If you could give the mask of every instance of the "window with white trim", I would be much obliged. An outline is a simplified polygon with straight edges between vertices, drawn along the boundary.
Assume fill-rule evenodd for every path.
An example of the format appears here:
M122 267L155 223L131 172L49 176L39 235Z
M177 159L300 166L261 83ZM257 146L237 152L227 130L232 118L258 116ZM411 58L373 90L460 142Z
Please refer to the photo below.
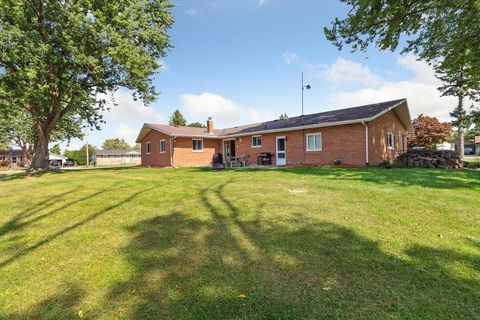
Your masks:
M321 133L313 133L311 134L307 134L306 137L306 151L322 151L322 138Z
M261 147L262 143L262 139L260 135L256 136L252 136L252 140L251 138L252 143L253 144L251 144L253 148Z
M166 151L166 143L164 139L162 139L161 141L160 139L159 146L160 153L165 153Z
M202 152L203 150L203 139L192 139L192 151L197 152Z
M151 153L151 142L146 142L146 153L149 154Z
M395 138L394 133L388 132L387 135L387 148L390 149L395 149Z

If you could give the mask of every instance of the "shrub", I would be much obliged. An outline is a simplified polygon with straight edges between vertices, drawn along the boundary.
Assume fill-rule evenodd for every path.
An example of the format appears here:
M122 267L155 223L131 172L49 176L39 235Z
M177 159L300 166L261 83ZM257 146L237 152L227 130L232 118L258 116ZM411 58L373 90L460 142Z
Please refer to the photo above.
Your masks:
M10 161L8 160L3 160L1 161L0 162L0 167L8 167L10 165Z

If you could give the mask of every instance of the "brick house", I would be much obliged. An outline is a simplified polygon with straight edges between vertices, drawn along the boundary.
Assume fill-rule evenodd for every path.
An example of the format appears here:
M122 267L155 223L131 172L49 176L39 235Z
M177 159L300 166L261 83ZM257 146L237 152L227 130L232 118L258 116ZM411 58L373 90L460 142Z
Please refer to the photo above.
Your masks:
M379 164L387 157L393 158L406 149L406 136L413 131L407 100L401 99L379 103L289 118L285 120L277 120L223 129L214 129L212 118L208 119L206 128L181 127L157 124L144 124L136 140L141 146L141 165L146 166L174 167L207 166L212 164L212 158L215 153L221 153L224 158L249 155L252 163L256 163L258 154L271 154L272 164L280 166L285 165L328 165L340 160L343 165L361 166L370 164L375 165Z

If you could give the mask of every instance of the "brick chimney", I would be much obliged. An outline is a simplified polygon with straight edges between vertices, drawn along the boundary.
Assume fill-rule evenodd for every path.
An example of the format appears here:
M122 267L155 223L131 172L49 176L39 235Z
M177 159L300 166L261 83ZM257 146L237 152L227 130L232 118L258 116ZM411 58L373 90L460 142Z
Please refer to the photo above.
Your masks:
M209 134L213 134L213 130L214 130L212 117L208 117L207 124L207 131Z

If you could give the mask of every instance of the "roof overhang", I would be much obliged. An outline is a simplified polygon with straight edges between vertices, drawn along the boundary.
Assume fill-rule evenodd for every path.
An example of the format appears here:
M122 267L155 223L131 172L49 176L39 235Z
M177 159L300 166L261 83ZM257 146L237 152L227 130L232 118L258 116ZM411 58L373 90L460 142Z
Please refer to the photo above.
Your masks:
M408 100L404 99L402 100L396 104L386 109L372 117L369 121L373 120L379 117L388 112L393 110L406 129L409 133L414 133L414 130L407 101Z

